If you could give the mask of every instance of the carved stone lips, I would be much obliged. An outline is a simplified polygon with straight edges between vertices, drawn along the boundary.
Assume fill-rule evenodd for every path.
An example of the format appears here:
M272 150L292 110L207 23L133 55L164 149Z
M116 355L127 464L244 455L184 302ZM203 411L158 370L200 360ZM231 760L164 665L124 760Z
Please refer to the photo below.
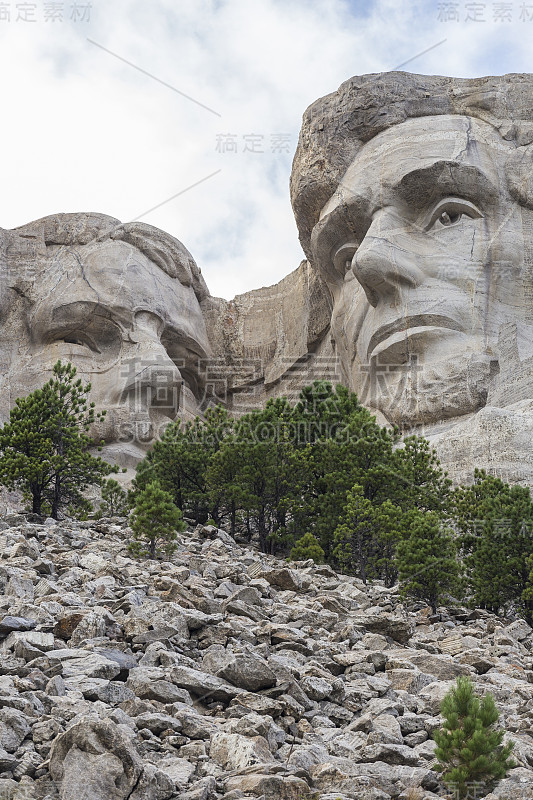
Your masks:
M432 314L427 315L417 315L410 317L404 317L383 326L376 331L370 339L367 351L367 358L371 357L374 351L379 345L390 337L396 334L407 333L407 331L414 333L413 329L417 329L417 333L432 328L448 329L449 330L463 332L463 326L455 320L447 316Z

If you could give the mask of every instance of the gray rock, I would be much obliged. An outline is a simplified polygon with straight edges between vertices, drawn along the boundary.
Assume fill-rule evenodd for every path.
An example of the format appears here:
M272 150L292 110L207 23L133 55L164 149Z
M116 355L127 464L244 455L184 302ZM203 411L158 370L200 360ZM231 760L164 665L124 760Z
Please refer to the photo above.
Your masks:
M459 663L455 659L450 656L444 655L431 655L421 651L410 654L409 660L423 673L427 673L434 676L440 680L452 680L461 675L472 675L472 670L466 665Z
M0 622L0 634L4 635L14 631L31 631L37 624L35 620L28 619L21 617L8 616L2 618Z
M192 709L181 709L174 714L175 718L180 725L183 735L193 740L208 740L212 734L216 732L217 728L211 718L204 716Z
M215 797L216 787L216 782L213 777L209 776L198 781L191 785L189 789L180 795L180 800L210 800Z
M177 686L175 681L171 681L155 678L149 675L146 670L139 668L131 673L125 685L140 699L153 700L163 703L185 702L188 696Z
M117 676L121 670L119 665L113 660L111 660L97 653L89 653L83 650L83 655L79 657L69 658L62 659L63 671L63 678L82 676L90 678L97 678L111 680ZM57 653L65 651L54 651L54 658L58 657Z
M168 756L158 762L158 769L162 772L169 778L172 783L174 790L182 791L187 787L195 772L195 767L186 758L177 758ZM204 786L209 785L204 782Z
M265 714L276 718L283 714L284 708L284 704L282 701L283 695L278 699L273 698L260 694L247 693L243 692L238 695L229 705L229 712L235 712L242 708L245 714L248 710L260 714ZM294 702L293 698L289 698Z
M368 737L368 744L403 744L403 740L401 724L401 717L396 717L389 714L383 714L376 717L372 722L372 729Z
M180 631L179 628L171 626L162 626L133 637L133 644L145 644L153 642L162 642L175 636L180 635Z
M98 649L97 652L109 660L117 663L123 672L137 667L137 660L134 655L112 648L106 648L104 649Z
M228 734L221 732L211 735L210 752L210 757L218 764L228 770L242 770L250 766L265 763L269 763L273 758L267 741L261 736L252 737L242 736L238 734Z
M93 701L99 701L109 705L117 705L135 697L134 692L122 682L118 681L110 681L103 679L82 677L80 678L71 678L66 681L67 688L75 688L82 692L84 698Z
M222 796L296 800L311 795L352 800L408 800L418 786L421 800L437 800L439 780L430 768L434 758L433 730L442 726L439 703L459 674L473 674L479 691L494 692L507 738L515 739L518 770L512 773L518 799L527 794L533 763L529 719L533 695L528 631L519 624L508 624L488 612L478 615L457 608L434 617L404 610L399 597L379 584L365 586L325 568L302 565L293 571L302 579L302 591L283 590L261 578L249 587L250 576L286 568L284 564L233 545L231 561L219 538L207 539L209 558L201 551L202 543L184 534L174 557L179 572L183 560L187 586L174 577L174 564L130 559L125 553L123 527L109 523L95 531L90 523L67 523L52 528L40 542L41 556L51 556L59 576L57 600L47 596L35 605L27 599L0 598L0 607L19 617L38 621L39 630L16 631L15 653L27 647L35 657L31 661L15 658L9 649L0 652L0 730L0 768L15 776L17 786L42 800L80 796L159 800L215 800ZM66 635L71 622L64 611L70 607L82 618L106 623L85 631L104 635L45 652L26 643L21 636L56 631ZM201 605L213 598L230 598L262 613L222 620L222 615L211 616L150 593L167 591L167 575L183 589L182 602ZM416 625L416 632L403 645L390 634L399 619L406 635ZM119 609L122 593L139 592L138 604ZM172 622L188 613L192 622L190 635ZM491 663L483 675L474 674L480 657ZM366 620L372 628L377 617L384 633L364 632ZM58 756L58 748L78 725L79 732ZM93 603L98 590L98 602L108 602L115 616ZM47 769L48 760L58 788L53 788ZM98 553L86 548L98 539ZM82 552L84 566L78 566L77 553ZM104 595L112 587L116 600Z
M167 714L157 713L144 713L135 717L135 724L138 729L145 728L158 735L164 731L169 729L178 732L182 730L182 725L181 721Z
M47 682L45 689L46 694L50 696L64 696L66 693L66 686L64 681L61 675L56 675Z
M310 796L309 783L298 777L290 775L286 776L268 774L254 773L249 775L243 775L229 779L226 783L226 798L229 793L238 791L243 792L243 797L252 795L262 797L266 800L296 800L296 798L305 798Z
M14 648L18 642L22 642L26 643L35 649L46 652L54 649L54 634L31 630L25 631L14 631L10 633L2 643L2 649L6 650Z
M264 572L262 576L273 586L277 587L283 590L294 591L296 592L302 589L302 579L296 571L288 568L281 568L279 569L274 569Z
M373 633L377 633L385 636L389 636L401 644L407 644L414 631L414 624L404 617L396 617L385 613L377 615L363 615L360 622L365 628Z
M173 683L205 701L210 699L228 702L242 692L243 690L232 685L221 679L201 671L181 666L175 666L170 671L170 677Z
M421 760L417 752L405 745L391 744L371 744L364 748L361 754L361 761L368 762L382 762L393 765L420 766Z
M424 704L424 711L431 714L436 715L439 713L442 701L449 690L455 685L455 681L448 680L450 681L435 682L428 685L419 692L419 696Z
M310 699L318 701L324 699L330 695L333 689L332 683L329 682L320 677L306 676L299 681L300 686Z
M515 800L531 800L533 789L533 776L531 771L521 767L509 771L507 777L501 780L492 792L486 795L484 800Z
M174 796L176 785L172 778L152 764L146 763L143 768L140 778L133 792L128 796L128 800L167 800Z
M276 685L276 675L265 661L252 653L248 652L233 654L228 652L222 648L216 648L207 652L203 659L203 667L213 674L224 679L233 685L252 692L256 692L262 689L267 689Z
M50 754L50 773L59 791L61 800L77 800L81 797L91 800L125 800L130 797L142 773L142 763L133 746L116 724L108 720L96 721L92 719L85 719L77 723L55 739Z
M397 719L402 733L404 735L415 733L424 729L424 715L409 713L405 713Z
M7 708L0 708L0 747L9 753L14 753L31 730L28 720L25 714L15 709Z
M0 744L0 772L6 773L12 770L16 766L18 762L18 758L12 753L7 752ZM2 783L0 780L0 791L2 788ZM0 736L1 734L1 727L0 729ZM15 788L18 786L15 784Z

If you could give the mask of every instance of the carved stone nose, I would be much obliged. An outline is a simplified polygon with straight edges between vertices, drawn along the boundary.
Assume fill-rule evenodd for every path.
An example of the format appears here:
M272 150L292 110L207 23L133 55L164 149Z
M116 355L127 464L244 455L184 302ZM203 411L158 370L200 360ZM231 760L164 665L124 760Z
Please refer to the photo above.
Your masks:
M124 384L122 390L122 402L127 401L133 411L148 413L150 409L157 408L172 419L178 411L180 403L182 384L182 374L171 359L163 346L159 341L143 339L138 345L136 356L123 366Z
M352 260L352 271L364 290L370 304L375 308L380 301L394 302L399 299L403 287L413 288L423 282L424 274L417 265L417 253L404 249L407 238L407 231L399 226L398 219L389 213L382 212L377 215Z

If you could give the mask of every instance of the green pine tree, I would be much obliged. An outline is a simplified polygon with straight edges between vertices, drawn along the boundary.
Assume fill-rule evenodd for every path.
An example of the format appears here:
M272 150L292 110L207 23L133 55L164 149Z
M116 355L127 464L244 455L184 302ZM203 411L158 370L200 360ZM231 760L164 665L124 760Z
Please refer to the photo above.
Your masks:
M186 529L181 512L174 502L171 494L161 488L157 482L151 482L134 494L135 502L131 524L134 535L133 540L129 546L130 551L137 556L147 555L151 558L156 558L161 549L168 557L175 551L177 533Z
M368 410L361 405L356 395L341 385L333 387L329 382L315 381L312 385L304 388L293 413L293 422L300 434L298 442L304 458L301 501L294 509L292 524L295 530L305 530L313 533L324 550L328 563L335 562L335 550L334 534L343 517L348 492L356 484L362 486L365 498L377 505L389 498L391 483L396 484L393 448L399 437L396 432L381 428Z
M218 525L221 521L217 504L220 496L211 494L207 481L207 471L211 460L233 429L233 421L226 410L220 406L213 409L208 409L203 419L198 418L183 425L179 422L168 425L161 439L157 442L138 466L134 484L134 489L141 489L149 483L155 480L159 482L162 488L171 493L175 503L185 516L193 518L197 523L205 524L207 518L213 518Z
M317 564L323 563L324 561L325 554L318 541L312 534L308 532L298 539L295 545L291 550L290 555L290 560L301 561L311 559Z
M428 510L446 514L449 506L451 481L441 466L435 451L426 439L416 436L407 436L402 441L402 445L395 449L393 458L396 481L391 481L390 490L390 497L394 502L397 497L397 502L403 509L417 508L423 511Z
M525 616L531 626L531 608L533 608L533 554L526 559L526 567L527 575L525 587L522 593L522 600L523 606L529 610L529 614Z
M229 523L232 533L257 538L263 552L290 552L303 531L314 536L328 563L339 564L334 552L339 543L334 541L335 530L344 520L347 492L357 484L373 508L383 505L383 510L371 512L385 525L391 514L400 514L413 508L430 509L443 514L449 483L426 440L415 437L406 438L403 448L397 448L400 438L397 431L380 427L373 416L347 388L317 381L303 389L295 406L285 397L268 401L264 409L249 413L235 420L221 407L206 411L205 418L184 425L172 424L139 465L134 483L135 489L141 489L149 482L157 480L163 489L170 492L184 515L202 524L211 517L216 524ZM373 577L382 577L392 585L396 577L394 538L388 528L372 539Z
M272 553L287 546L291 539L288 527L294 516L294 510L302 501L302 460L300 451L295 447L292 420L293 409L285 397L267 401L265 408L242 416L235 424L234 430L223 441L219 450L211 458L207 471L207 478L213 505L216 501L220 515L231 520L232 532L239 521L249 538L255 533L258 537L261 551Z
M347 503L340 523L335 530L334 539L335 547L334 554L343 569L360 577L364 583L373 578L384 578L389 585L393 585L396 575L394 560L394 549L399 536L402 514L400 509L387 500L381 504L374 504L364 496L363 487L357 484L347 494Z
M529 489L518 486L512 486L480 470L476 470L474 484L468 487L461 487L454 492L454 519L460 535L459 539L467 576L469 599L471 604L498 613L511 608L518 610L529 623L533 625L533 597L527 593L530 571L527 560L533 551L533 503Z
M460 591L459 568L454 540L450 531L443 526L436 512L422 512L418 510L412 510L405 515L403 522L404 534L397 547L397 562L400 581L402 585L401 593L405 596L412 596L427 602L435 613L437 605L451 593Z
M81 509L84 514L90 506L82 493L90 485L100 485L103 477L119 470L89 452L94 443L87 433L92 424L106 413L95 414L94 403L87 403L91 385L82 386L81 380L76 378L76 368L69 363L65 364L58 360L53 369L53 377L42 387L26 397L17 399L9 420L0 431L0 482L9 488L21 489L25 495L31 496L33 513L41 514L44 503L50 510L51 516L57 520L61 508L68 507L72 510Z
M97 516L99 518L106 516L110 517L115 516L128 516L130 509L130 503L128 498L128 494L120 485L117 481L111 478L103 482L101 493L101 501Z
M441 713L445 719L444 727L439 731L434 731L433 736L437 744L435 755L438 761L437 770L443 773L442 777L446 785L455 792L455 796L461 800L474 794L473 789L476 788L476 796L481 796L478 789L483 788L485 793L491 791L497 781L505 776L508 770L517 765L510 759L513 743L502 746L504 731L494 728L499 716L492 694L488 694L481 699L476 696L471 680L465 676L459 676L455 685L446 695L441 706Z

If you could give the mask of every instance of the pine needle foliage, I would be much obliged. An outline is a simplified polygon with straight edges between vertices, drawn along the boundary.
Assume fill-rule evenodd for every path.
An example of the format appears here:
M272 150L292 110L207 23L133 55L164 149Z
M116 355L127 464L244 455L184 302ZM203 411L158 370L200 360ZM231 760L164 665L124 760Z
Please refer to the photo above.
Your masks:
M171 494L163 489L157 482L150 482L144 488L136 493L131 526L134 533L133 540L128 547L135 556L148 556L154 560L162 551L167 556L171 555L176 548L177 533L186 530L186 525L183 521L181 512L174 502Z
M435 755L438 761L437 769L442 772L443 781L455 794L458 800L465 800L475 785L477 792L481 787L486 793L516 765L510 757L513 746L512 742L502 746L504 730L494 728L499 716L493 697L489 692L482 699L476 695L472 681L466 676L460 676L442 702L441 713L445 719L444 727L439 731L435 731L433 735L437 745Z

